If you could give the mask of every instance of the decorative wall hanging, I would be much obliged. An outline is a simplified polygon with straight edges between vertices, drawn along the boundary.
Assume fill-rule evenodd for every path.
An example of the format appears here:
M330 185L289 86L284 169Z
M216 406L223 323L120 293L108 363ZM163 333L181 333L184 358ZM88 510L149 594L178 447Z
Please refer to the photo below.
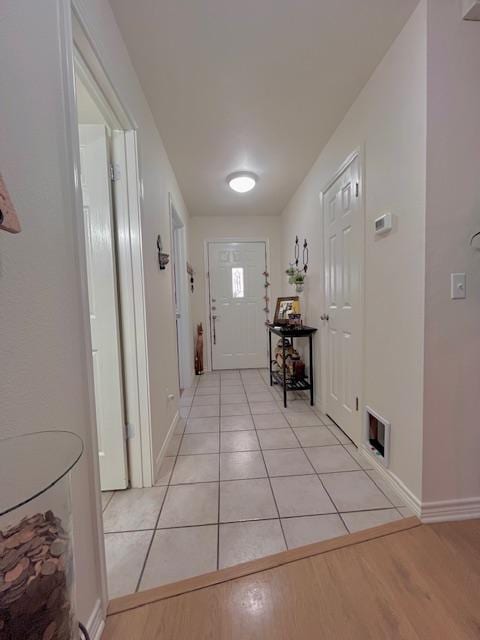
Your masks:
M307 239L304 239L302 257L302 268L299 268L300 258L300 246L298 237L296 235L294 249L294 262L289 263L289 267L286 271L288 278L289 284L294 285L297 292L299 293L303 292L305 280L308 268L309 254Z
M165 270L165 269L169 262L169 254L163 252L162 244L162 240L160 235L158 235L157 238L157 242L158 256L159 266L160 270Z
M0 228L11 233L18 233L22 230L13 204L1 174L0 175Z
M194 275L195 273L193 268L189 262L187 262L187 274L189 275L189 279L191 292L192 294L194 291Z
M268 279L269 275L270 274L266 271L265 271L261 274L264 276L265 280L264 284L265 290L265 294L264 298L265 302L265 306L263 310L265 312L266 316L266 321L268 324L269 320L269 315L270 311L269 304L270 299L268 293L268 289L271 285Z

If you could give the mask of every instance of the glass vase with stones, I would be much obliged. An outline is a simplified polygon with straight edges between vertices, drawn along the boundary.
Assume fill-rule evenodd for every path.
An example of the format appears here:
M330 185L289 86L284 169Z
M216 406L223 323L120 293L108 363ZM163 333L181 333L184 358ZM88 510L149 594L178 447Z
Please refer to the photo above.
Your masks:
M70 494L70 473L83 451L82 441L76 435L63 431L52 431L31 434L0 440L0 480L2 488L0 499L0 640L75 640L79 638L78 625L74 607L74 573L71 499Z

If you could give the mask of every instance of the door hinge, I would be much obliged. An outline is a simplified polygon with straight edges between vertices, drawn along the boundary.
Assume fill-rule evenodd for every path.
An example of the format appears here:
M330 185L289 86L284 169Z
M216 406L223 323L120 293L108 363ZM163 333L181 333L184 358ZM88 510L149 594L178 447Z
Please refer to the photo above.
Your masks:
M133 439L135 435L135 429L133 424L127 423L125 426L125 438L126 440Z
M359 399L360 398L356 397L356 411L359 411Z
M112 182L118 181L121 179L121 175L120 166L116 163L111 165L110 166L110 177Z
M357 180L355 187L355 196L358 197L359 197L359 183Z

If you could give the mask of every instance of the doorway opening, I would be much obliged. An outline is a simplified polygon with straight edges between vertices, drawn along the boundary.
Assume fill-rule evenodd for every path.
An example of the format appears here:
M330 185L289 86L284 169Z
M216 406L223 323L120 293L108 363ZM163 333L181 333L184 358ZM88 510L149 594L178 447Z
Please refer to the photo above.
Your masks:
M79 127L80 161L80 179L82 194L84 222L93 371L101 490L105 491L126 489L129 484L129 478L126 439L126 415L124 399L123 362L119 297L117 233L115 206L119 199L111 173L113 150L113 136L122 134L112 130L81 80L77 75L77 103Z
M169 202L171 245L172 279L172 288L174 305L176 332L179 386L180 394L186 389L191 387L193 383L192 375L193 367L193 344L190 320L190 310L187 271L187 253L185 225L175 206L172 194L169 194Z
M95 472L95 486L97 493L98 556L102 586L102 608L106 607L109 598L117 595L114 585L126 576L123 570L118 578L118 562L124 558L123 548L119 551L118 539L124 534L112 534L118 527L106 523L106 506L116 496L135 501L140 491L153 491L153 463L151 433L141 222L141 183L138 160L137 134L133 120L125 110L93 48L92 42L81 19L74 10L72 14L73 47L65 52L72 63L74 73L66 78L70 95L68 104L77 193L79 258L84 279L84 304L90 320L88 330L92 348L87 356L89 385L91 390L92 450L99 455L99 473ZM116 509L115 504L109 517L113 519ZM131 585L127 590L133 593L136 585Z
M267 338L265 326L267 302L266 298L265 275L268 271L267 264L267 242L263 240L246 241L248 240L230 241L216 240L206 242L207 282L207 304L210 332L210 358L212 370L260 368L266 367L268 362L267 349Z

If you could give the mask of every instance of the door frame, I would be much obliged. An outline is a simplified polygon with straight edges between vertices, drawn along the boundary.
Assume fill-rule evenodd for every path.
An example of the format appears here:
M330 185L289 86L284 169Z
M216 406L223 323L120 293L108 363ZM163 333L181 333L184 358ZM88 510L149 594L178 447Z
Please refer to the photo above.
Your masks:
M112 163L126 179L119 182L121 189L114 196L113 201L121 200L123 204L115 213L115 240L117 255L118 295L122 349L122 369L124 392L130 486L135 488L152 487L154 477L151 440L147 340L143 264L141 234L141 199L140 190L141 178L138 160L138 143L135 125L121 104L106 72L94 74L94 66L100 64L84 26L74 8L73 19L73 41L74 71L87 88L112 130ZM116 132L124 133L121 141Z
M365 337L365 288L366 280L365 276L366 228L365 220L366 204L365 196L366 192L365 185L365 146L361 145L348 155L346 159L342 162L333 175L325 184L319 194L321 217L321 229L322 239L321 248L323 276L321 282L321 298L323 309L327 310L326 289L326 256L325 245L326 237L325 230L326 224L325 195L331 187L354 160L358 160L359 168L359 195L358 202L360 214L360 229L362 240L362 250L360 256L360 283L361 291L360 300L361 308L360 312L361 324L358 333L360 340L360 359L359 409L358 418L360 428L359 433L363 433L363 411L364 401ZM328 328L324 322L320 321L319 359L320 363L320 387L319 391L320 405L322 412L326 413L327 407L327 372L328 350L327 332ZM358 441L357 445L362 444Z
M204 330L204 353L205 371L213 371L212 366L213 362L212 357L212 325L210 315L210 289L209 266L209 244L216 243L246 243L261 242L265 243L266 271L270 274L270 246L269 239L264 237L222 237L218 238L209 238L204 240L204 320L203 324ZM273 300L270 299L270 305Z
M125 305L125 299L119 295L123 282L125 267L119 255L122 248L119 244L117 217L116 212L123 212L123 190L125 180L119 181L116 189L110 179L110 168L113 163L114 154L113 145L124 144L124 132L110 129L108 124L104 122L92 124L79 123L80 142L85 146L85 176L88 194L92 194L89 181L97 173L107 182L101 186L107 191L108 208L109 243L101 242L102 248L107 250L109 257L108 283L96 281L98 264L90 265L88 275L90 282L96 291L102 291L112 304L106 307L99 302L98 307L100 318L105 313L113 323L108 326L107 334L99 342L102 348L108 345L113 348L112 356L115 361L110 363L108 375L97 372L100 377L96 380L95 399L97 406L97 430L99 426L98 417L102 412L101 405L107 413L103 416L109 423L113 433L102 433L102 438L105 442L102 448L107 458L100 458L100 470L102 490L122 490L128 488L130 475L124 425L127 424L126 387L125 377L128 370L128 359L124 355L124 343L121 318L122 309ZM96 224L87 222L92 230L85 239L87 256L91 249L95 255L99 250L89 244L95 236ZM101 148L96 149L103 155L92 157L87 149L91 143L96 144L92 139L97 140L101 131L102 141ZM115 396L105 395L105 390L111 382L115 385L111 389ZM97 317L94 324L98 327L104 325ZM88 215L92 221L96 219L97 215ZM112 338L114 345L107 343ZM102 285L106 285L105 291Z
M141 210L143 206L142 179L138 150L137 125L120 99L112 81L103 64L92 33L84 17L82 0L56 0L59 20L59 45L62 62L61 70L64 105L64 123L67 133L65 157L69 160L62 169L65 187L65 206L70 207L73 200L75 208L76 261L78 268L81 292L83 339L86 346L84 366L88 392L88 408L89 424L85 427L88 437L86 448L90 455L94 492L93 498L96 509L95 527L96 545L96 563L98 567L101 597L97 602L87 623L87 628L93 638L99 638L102 631L109 599L108 595L99 468L97 427L96 422L94 383L92 359L85 241L83 218L83 207L80 180L80 155L75 80L75 50L79 52L85 64L119 121L121 127L125 132L125 147L129 204L128 219L129 228L125 248L131 250L131 261L127 267L130 271L135 307L129 319L130 328L134 327L134 358L132 365L137 371L136 381L139 437L132 441L132 450L143 477L142 486L151 486L153 481L153 466L151 442L150 392L149 388L145 298L142 247Z
M179 387L183 389L190 388L193 383L193 337L191 323L190 302L187 272L187 253L186 230L185 224L176 207L173 195L169 192L170 242L172 258L172 262L175 261L175 270L173 263L171 268L172 288L172 293L175 292L179 300L178 304L180 311L180 321L177 325L176 310L174 307L173 312L175 324L178 328L178 371ZM175 231L179 232L179 247L178 256L175 249ZM175 280L175 272L178 268L178 291Z

